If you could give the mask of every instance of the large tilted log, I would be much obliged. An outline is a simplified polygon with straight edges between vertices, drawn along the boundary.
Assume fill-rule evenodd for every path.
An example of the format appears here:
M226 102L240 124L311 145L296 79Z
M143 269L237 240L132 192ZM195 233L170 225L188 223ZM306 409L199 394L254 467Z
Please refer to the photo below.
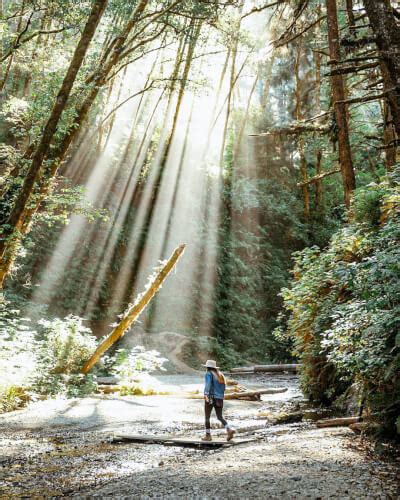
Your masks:
M322 428L328 427L347 426L361 421L362 419L361 418L357 416L352 416L354 417L345 417L341 418L325 419L316 421L316 423L317 427Z
M302 364L272 364L270 365L258 365L243 367L232 368L231 371L233 373L249 373L272 372L294 372L298 371Z
M138 317L159 289L164 281L172 270L184 251L186 245L182 245L177 247L170 258L157 274L144 292L138 296L134 304L126 311L121 320L106 339L100 344L90 359L87 360L82 369L82 373L87 374L101 357L117 340L123 336L126 331Z

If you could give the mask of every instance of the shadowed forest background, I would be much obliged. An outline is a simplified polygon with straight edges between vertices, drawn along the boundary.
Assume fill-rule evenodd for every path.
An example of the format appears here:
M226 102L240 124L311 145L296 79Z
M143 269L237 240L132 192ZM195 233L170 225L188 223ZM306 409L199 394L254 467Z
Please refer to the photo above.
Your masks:
M181 343L180 361L197 368L204 357L215 356L224 368L252 362L301 361L303 391L314 402L327 404L356 395L359 405L379 424L379 428L394 437L400 425L400 363L399 182L398 150L400 129L400 12L398 2L386 0L289 0L285 1L151 0L125 1L5 0L1 1L0 146L1 203L0 278L3 288L0 306L0 400L4 410L13 409L26 399L25 388L44 394L70 393L74 395L95 390L96 376L79 374L83 363L147 283L154 267L183 242L188 247L172 275L107 360L97 366L97 375L118 371L116 366L159 367L159 361L134 348L138 342L160 350L165 357Z

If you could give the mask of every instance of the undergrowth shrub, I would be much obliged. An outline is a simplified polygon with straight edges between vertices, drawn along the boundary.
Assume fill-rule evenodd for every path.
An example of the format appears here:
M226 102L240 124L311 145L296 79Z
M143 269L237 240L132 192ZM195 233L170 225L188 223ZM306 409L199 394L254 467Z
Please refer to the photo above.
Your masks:
M88 394L96 390L96 378L94 374L82 375L80 371L84 363L95 351L97 344L97 338L91 334L91 330L83 325L81 318L70 315L63 319L42 320L38 321L39 326L37 359L38 369L33 381L33 387L39 393L52 395L64 394L70 397Z
M167 359L162 357L159 352L154 350L148 351L142 346L136 346L131 349L119 348L111 359L111 366L110 370L112 374L117 375L122 380L128 382L135 380L140 373L151 373L155 371L166 371L163 366Z
M281 291L287 313L286 333L293 341L294 353L303 364L301 383L304 391L313 401L329 403L342 394L354 383L360 388L359 400L364 401L371 416L379 420L381 429L392 435L396 433L396 423L400 410L400 193L397 170L389 183L373 185L356 192L350 222L334 235L328 247L321 251L318 247L309 248L295 254L295 264L291 286ZM282 327L277 333L282 335Z
M133 395L145 396L150 395L161 394L158 381L149 374L158 371L165 371L164 364L168 359L162 357L158 351L152 350L148 351L142 346L136 346L130 349L123 348L117 349L113 355L107 355L103 357L100 369L103 375L116 375L119 380L119 392L120 396Z
M35 339L36 332L32 327L30 320L22 315L17 303L12 303L2 294L0 294L0 386L4 387L11 386L17 386L26 383L30 376L36 368L36 358L35 353L37 345Z
M20 387L11 385L6 387L4 386L0 386L0 413L9 412L22 408L31 400L31 396L27 390L23 387Z

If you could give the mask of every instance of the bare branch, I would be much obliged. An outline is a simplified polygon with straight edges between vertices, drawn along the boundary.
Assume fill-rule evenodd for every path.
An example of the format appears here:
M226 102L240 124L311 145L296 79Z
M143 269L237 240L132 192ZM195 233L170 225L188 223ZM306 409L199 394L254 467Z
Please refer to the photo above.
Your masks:
M340 168L335 169L330 171L324 172L318 175L308 179L305 181L297 183L297 187L303 187L316 182L328 176L332 175L341 171Z
M21 45L26 43L38 36L42 34L52 34L59 33L68 29L70 28L68 27L65 27L57 29L51 30L45 31L47 30L38 30L26 37L22 39L19 37L13 45L13 46L4 56L0 58L0 63L1 63L8 59L15 51L19 49Z
M243 19L251 15L251 14L260 12L264 10L278 5L284 3L284 0L280 0L273 2L260 7L254 7L249 11L245 13L241 16L241 19Z
M380 62L372 62L374 63L369 63L357 66L352 66L342 67L336 68L325 74L324 73L324 77L330 77L336 75L340 75L353 73L357 73L366 69L371 69L379 66Z
M335 104L348 104L363 103L381 99L387 97L387 90L386 92L379 94L372 95L361 97L348 99L335 102Z
M307 26L302 30L300 32L293 35L288 38L282 38L283 35L277 40L273 42L275 48L279 48L280 47L288 44L292 42L303 35L307 32L326 18L326 15L324 15L319 17L316 21Z
M274 129L271 129L266 132L258 134L251 134L248 136L253 137L272 136L281 135L299 135L305 133L328 133L330 129L328 126L321 126L305 125L305 122L295 122L288 126Z

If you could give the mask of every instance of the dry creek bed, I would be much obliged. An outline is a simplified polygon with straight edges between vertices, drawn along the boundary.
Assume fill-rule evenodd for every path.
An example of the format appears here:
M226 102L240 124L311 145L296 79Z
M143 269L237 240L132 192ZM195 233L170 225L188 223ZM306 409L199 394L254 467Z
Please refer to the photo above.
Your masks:
M264 396L261 402L229 401L225 403L225 415L239 430L248 429L239 436L257 438L254 442L233 447L214 450L201 450L159 445L113 444L111 439L115 433L171 434L188 437L200 437L202 433L203 401L164 396L138 397L99 396L72 400L52 400L33 403L26 410L0 415L0 498L55 498L68 497L87 498L104 497L127 498L242 498L279 499L320 498L400 498L399 479L400 461L387 462L368 456L362 445L362 441L346 428L318 429L310 420L284 425L273 425L258 413L277 413L298 408L305 403L294 375L265 375L248 377L240 381L251 387L289 387L286 393ZM160 376L162 383L177 390L200 389L201 377L185 376Z

